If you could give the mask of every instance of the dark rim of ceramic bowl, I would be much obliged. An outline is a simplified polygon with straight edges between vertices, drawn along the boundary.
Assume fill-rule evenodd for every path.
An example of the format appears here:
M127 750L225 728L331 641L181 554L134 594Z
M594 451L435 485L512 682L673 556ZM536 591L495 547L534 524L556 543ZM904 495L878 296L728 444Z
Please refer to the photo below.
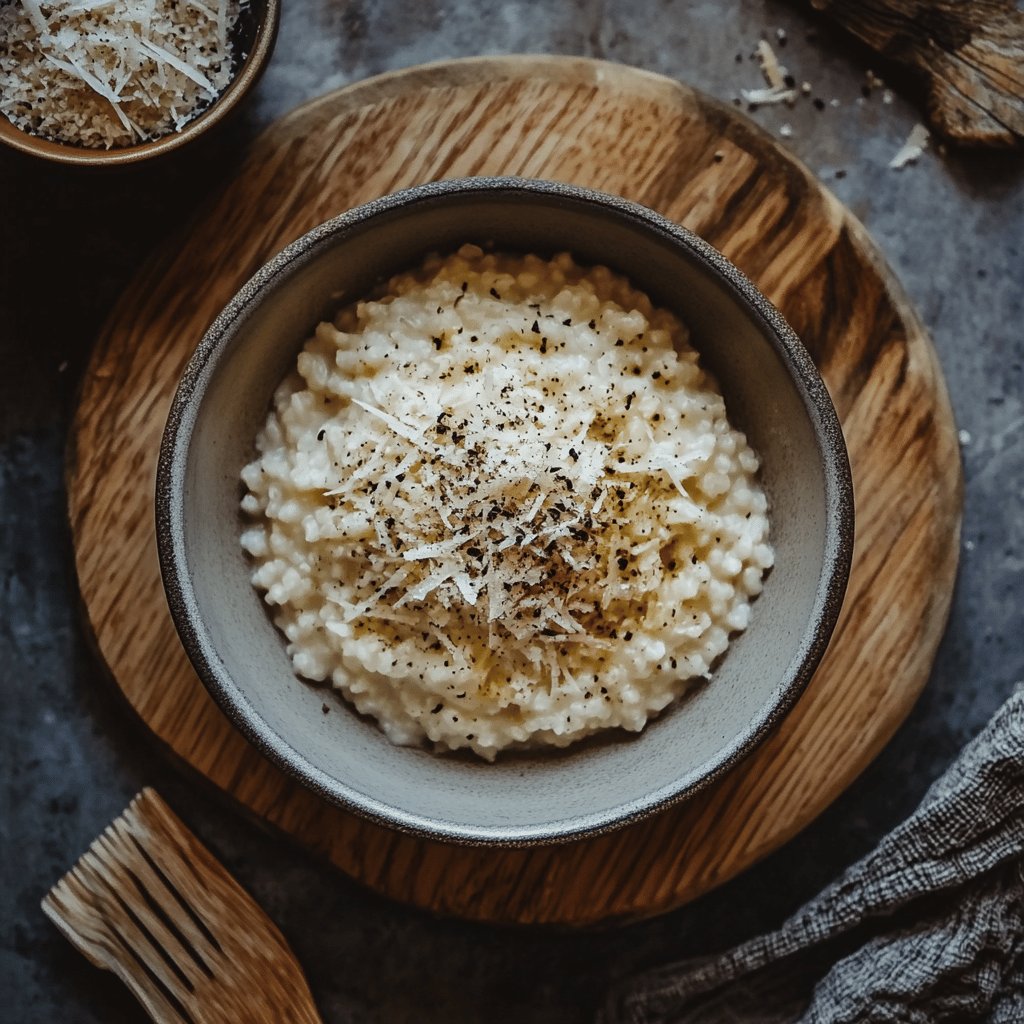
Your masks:
M261 752L320 796L375 822L423 837L473 845L529 845L573 840L611 830L654 813L708 785L747 755L786 714L806 687L825 651L842 607L852 557L854 525L852 481L844 439L834 407L811 357L783 317L740 271L701 238L647 208L617 197L558 182L512 178L467 178L421 185L369 202L316 227L276 255L245 284L210 326L186 367L172 403L161 446L157 476L156 521L160 566L171 613L187 654L206 687L230 719ZM503 193L527 200L531 197L594 206L630 222L635 228L681 247L707 266L726 284L735 300L756 317L765 336L788 367L812 423L825 478L827 510L825 552L813 611L789 670L753 721L713 758L660 789L612 809L531 826L474 827L419 816L378 801L317 769L258 715L222 663L199 614L185 554L183 508L185 468L198 409L227 340L259 302L262 296L348 233L379 216L427 204Z
M281 0L257 0L254 6L240 13L242 19L256 18L255 24L247 26L248 49L224 91L182 128L154 139L111 149L88 148L58 141L20 129L0 113L0 143L35 157L61 164L94 167L120 167L145 161L179 149L203 135L234 111L259 80L267 66L276 41L281 13Z

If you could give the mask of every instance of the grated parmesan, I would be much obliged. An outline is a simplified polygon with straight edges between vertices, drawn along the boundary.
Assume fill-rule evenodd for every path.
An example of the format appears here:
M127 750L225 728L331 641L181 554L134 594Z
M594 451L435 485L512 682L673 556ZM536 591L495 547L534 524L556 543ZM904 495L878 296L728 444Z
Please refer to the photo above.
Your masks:
M470 749L488 760L505 747L567 744L603 728L635 730L684 691L687 680L708 675L734 631L744 629L764 571L771 565L765 495L756 481L757 458L726 418L723 399L702 368L680 321L606 268L581 269L565 254L552 259L494 254L466 245L458 253L392 279L377 298L352 305L318 329L298 357L297 372L282 384L257 442L258 458L243 471L243 509L254 518L241 539L255 563L253 581L273 609L297 674L332 682L396 742Z
M798 93L795 87L795 81L784 66L779 61L772 47L765 39L759 41L756 54L768 88L750 89L742 89L741 94L745 102L754 106L784 103L791 105L797 100Z
M0 112L21 130L88 149L122 147L177 131L213 102L230 82L233 62L228 36L247 0L22 0L0 4Z
M913 127L902 147L893 157L888 166L892 169L900 169L909 164L913 164L922 156L930 138L929 132L924 125L919 123Z

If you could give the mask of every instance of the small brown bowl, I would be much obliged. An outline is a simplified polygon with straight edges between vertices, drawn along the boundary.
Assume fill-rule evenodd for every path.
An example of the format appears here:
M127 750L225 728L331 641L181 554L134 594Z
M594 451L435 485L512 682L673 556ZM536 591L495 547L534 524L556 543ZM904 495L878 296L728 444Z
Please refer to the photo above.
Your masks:
M280 18L280 0L253 0L244 21L236 31L236 45L240 45L247 55L227 88L212 104L180 130L148 142L109 149L88 148L55 141L19 129L0 114L0 142L28 154L66 165L105 166L134 164L182 147L198 137L226 117L240 102L261 76L273 50Z

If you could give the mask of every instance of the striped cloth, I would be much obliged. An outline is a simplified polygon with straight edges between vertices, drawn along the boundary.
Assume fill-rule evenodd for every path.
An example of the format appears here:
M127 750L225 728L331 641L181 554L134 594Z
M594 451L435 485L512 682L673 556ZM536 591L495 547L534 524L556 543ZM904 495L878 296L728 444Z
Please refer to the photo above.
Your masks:
M611 993L599 1018L605 1024L671 1022L690 1024L961 1024L1024 1024L1024 686L1020 686L927 794L914 814L882 840L875 849L772 933L754 939L720 955L671 964L626 982Z

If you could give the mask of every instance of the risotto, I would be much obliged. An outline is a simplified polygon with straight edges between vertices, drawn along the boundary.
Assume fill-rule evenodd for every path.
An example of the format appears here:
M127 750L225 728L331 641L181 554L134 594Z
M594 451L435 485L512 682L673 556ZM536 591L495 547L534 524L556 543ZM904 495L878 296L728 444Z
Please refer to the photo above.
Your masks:
M297 371L281 384L256 444L257 458L243 470L244 547L254 560L253 584L265 595L298 675L333 684L396 743L471 750L487 760L510 747L563 746L609 727L638 731L698 677L708 677L734 632L743 630L772 559L766 497L757 480L758 460L741 433L729 425L722 395L700 364L681 321L606 267L582 268L570 258L488 253L469 245L391 279L372 300L356 302L319 327L298 357Z

